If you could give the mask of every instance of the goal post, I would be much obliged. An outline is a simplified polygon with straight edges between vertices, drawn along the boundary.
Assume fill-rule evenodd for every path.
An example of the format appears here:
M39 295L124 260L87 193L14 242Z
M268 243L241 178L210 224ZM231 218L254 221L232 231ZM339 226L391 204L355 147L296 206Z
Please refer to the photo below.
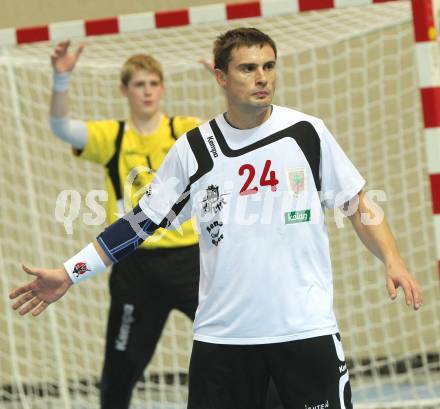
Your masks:
M436 0L412 0L412 8L416 55L420 93L422 107L424 128L424 135L426 143L428 171L429 172L432 200L433 222L436 241L436 254L438 262L438 271L440 279L440 162L439 158L440 152L440 56L438 27L438 15L440 8L440 2Z
M22 260L37 266L57 266L92 239L103 227L91 203L99 201L96 191L104 189L102 168L73 158L68 146L51 135L47 121L52 77L49 56L56 41L66 37L83 38L87 46L74 72L69 91L72 117L84 119L126 118L127 106L119 91L119 69L126 57L136 53L151 53L161 61L165 70L166 90L163 108L168 115L192 115L207 119L225 109L224 96L210 74L197 60L210 57L214 38L231 27L254 26L272 35L279 49L276 102L322 118L367 181L366 190L384 210L407 266L423 286L425 303L417 313L405 306L401 296L392 303L387 296L382 264L366 251L345 219L330 211L327 216L334 274L334 303L351 378L355 408L434 409L440 406L440 306L438 270L440 231L438 200L440 101L437 91L440 68L434 62L440 49L437 36L420 37L424 27L435 27L426 16L426 7L419 10L422 29L416 29L416 49L411 4L429 3L424 0L386 2L367 0L269 0L230 5L219 4L175 11L124 16L98 21L75 21L25 29L0 30L0 189L1 193L0 226L0 407L33 409L48 408L99 408L98 386L102 363L108 304L108 272L71 289L68 295L39 318L19 317L10 308L9 291L27 279L19 267ZM190 321L175 311L170 317L152 362L134 391L132 408L183 409L187 395L187 371L192 340Z

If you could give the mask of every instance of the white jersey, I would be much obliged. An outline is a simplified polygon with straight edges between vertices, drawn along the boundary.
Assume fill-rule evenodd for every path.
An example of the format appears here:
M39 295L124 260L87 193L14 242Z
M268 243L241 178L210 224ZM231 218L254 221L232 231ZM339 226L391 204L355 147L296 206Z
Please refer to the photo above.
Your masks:
M195 213L200 237L200 277L199 304L194 323L194 340L223 344L261 344L281 342L332 334L338 331L333 309L333 290L328 238L324 220L324 207L339 207L361 190L365 181L344 153L321 120L284 107L274 106L269 120L256 128L241 130L231 127L221 115L182 136L175 144L156 175L156 180L140 202L141 208L152 221L159 225L165 218L172 219L174 228Z

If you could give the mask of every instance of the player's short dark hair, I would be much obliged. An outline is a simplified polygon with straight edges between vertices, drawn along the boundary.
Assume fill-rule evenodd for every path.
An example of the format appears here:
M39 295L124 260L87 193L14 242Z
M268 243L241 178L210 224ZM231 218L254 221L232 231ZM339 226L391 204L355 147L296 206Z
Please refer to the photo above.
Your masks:
M277 49L275 43L270 36L255 28L242 27L240 28L232 29L218 36L214 44L213 52L214 56L214 67L227 73L229 63L231 59L232 50L244 46L250 47L256 45L262 47L265 45L270 45L275 54L275 59L277 56Z

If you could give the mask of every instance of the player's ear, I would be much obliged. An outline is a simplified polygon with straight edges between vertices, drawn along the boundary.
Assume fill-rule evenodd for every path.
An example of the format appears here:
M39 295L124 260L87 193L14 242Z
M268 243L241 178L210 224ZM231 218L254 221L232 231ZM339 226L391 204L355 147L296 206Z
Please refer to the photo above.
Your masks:
M221 86L219 87L225 88L226 86L226 73L220 69L216 68L214 71L215 76L217 83Z
M120 86L120 91L122 96L126 97L127 95L127 86L123 83L121 81Z
M164 81L161 81L160 86L161 84L161 95L163 95L165 93L166 89Z

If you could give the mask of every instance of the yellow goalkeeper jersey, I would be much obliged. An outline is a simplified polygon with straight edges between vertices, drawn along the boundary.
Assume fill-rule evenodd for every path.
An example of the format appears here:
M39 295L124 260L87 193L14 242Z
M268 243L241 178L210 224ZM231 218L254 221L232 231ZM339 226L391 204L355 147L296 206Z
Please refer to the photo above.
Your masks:
M107 210L107 222L111 224L119 218L124 211L123 206L123 199L124 185L129 187L132 207L136 205L151 182L156 171L177 138L200 124L199 118L178 116L170 118L162 114L160 126L154 133L147 135L141 135L127 122L120 122L116 120L110 120L90 121L86 122L88 133L87 143L83 150L74 150L74 154L81 158L103 165L106 173L105 182L108 193ZM198 237L192 226L191 219L181 225L181 230L170 231L159 228L154 235L141 244L141 248L164 248L188 246L198 242Z

